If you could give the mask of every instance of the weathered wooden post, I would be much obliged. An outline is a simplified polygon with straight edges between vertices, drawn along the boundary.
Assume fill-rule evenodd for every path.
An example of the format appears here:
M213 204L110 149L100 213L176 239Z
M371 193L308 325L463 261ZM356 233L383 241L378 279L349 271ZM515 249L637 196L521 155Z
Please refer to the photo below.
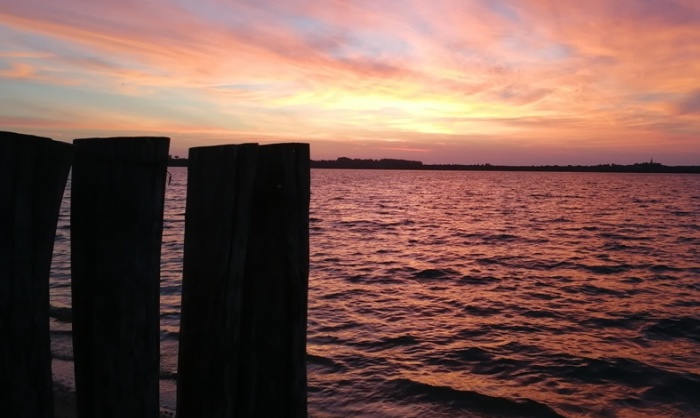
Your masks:
M238 389L241 399L237 412L246 417L272 416L303 417L307 416L306 381L306 333L309 259L309 224L310 168L309 148L307 144L279 144L260 147L259 152L255 192L253 196L243 293L242 339Z
M74 140L75 158L72 179L71 212L71 241L73 334L78 418L159 417L159 278L165 183L169 138L140 137L136 138L99 138Z
M307 144L279 144L263 146L248 145L194 148L190 150L183 278L183 291L178 376L177 417L182 418L205 417L306 417L306 325L309 255L309 148Z
M257 144L191 148L189 154L182 301L177 393L178 417L232 417L235 397L232 387L235 383L237 364L235 346L240 339L241 286L243 279L255 169L257 158Z
M71 144L52 141L51 139L0 131L0 415L16 418L54 417L49 326L49 277L53 247L60 205L71 163L73 151Z

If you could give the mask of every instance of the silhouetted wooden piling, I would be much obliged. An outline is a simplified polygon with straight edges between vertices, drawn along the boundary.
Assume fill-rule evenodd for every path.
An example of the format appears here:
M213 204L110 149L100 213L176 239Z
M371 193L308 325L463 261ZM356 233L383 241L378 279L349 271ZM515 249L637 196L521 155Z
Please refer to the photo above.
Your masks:
M309 149L307 144L280 144L263 146L248 145L192 148L189 157L182 308L178 375L177 414L179 418L210 417L306 417L306 324L309 256L308 247L309 197Z
M75 160L72 178L71 233L73 332L78 418L84 418L153 418L159 415L159 278L165 183L169 138L137 138L103 138L75 140Z
M49 277L53 247L60 205L71 163L73 150L70 144L53 141L51 139L0 131L0 415L15 418L54 417L49 326Z

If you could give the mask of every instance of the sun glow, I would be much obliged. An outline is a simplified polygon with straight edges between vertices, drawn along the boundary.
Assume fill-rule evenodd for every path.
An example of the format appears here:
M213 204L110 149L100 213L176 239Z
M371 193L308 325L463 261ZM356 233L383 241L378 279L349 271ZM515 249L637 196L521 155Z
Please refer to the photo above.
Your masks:
M400 139L407 148L427 149L426 162L475 162L475 156L504 164L635 162L651 154L669 164L697 164L700 159L700 94L697 75L700 71L700 48L694 40L700 36L700 7L690 0L641 2L626 0L614 3L597 1L565 6L533 0L510 2L439 0L431 2L405 1L399 9L392 1L324 2L264 1L253 3L180 2L176 4L159 0L132 7L109 2L80 3L70 0L48 5L32 1L0 5L0 34L6 41L0 49L0 87L3 91L0 119L4 129L68 138L101 129L108 133L156 132L173 137L173 146L181 154L195 136L201 144L258 140L310 140L314 157L391 157L380 147L384 139Z

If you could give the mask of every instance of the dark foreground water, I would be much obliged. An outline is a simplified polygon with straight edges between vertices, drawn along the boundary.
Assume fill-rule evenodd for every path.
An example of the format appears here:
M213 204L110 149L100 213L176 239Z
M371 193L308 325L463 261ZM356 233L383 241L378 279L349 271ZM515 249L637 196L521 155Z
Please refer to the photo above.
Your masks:
M311 416L431 417L700 417L700 175L312 170L311 259L308 335L309 412ZM173 409L177 350L186 169L170 168L173 178L167 190L161 297L162 404ZM52 277L52 311L61 321L52 322L56 380L72 384L70 334L66 308L70 306L68 205L65 201L57 235Z

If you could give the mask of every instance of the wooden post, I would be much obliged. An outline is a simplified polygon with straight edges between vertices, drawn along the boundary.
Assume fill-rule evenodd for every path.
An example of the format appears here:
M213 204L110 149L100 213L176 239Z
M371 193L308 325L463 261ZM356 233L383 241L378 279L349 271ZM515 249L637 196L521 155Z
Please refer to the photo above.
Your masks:
M243 292L244 308L241 324L242 329L241 364L238 390L242 400L238 409L240 416L255 417L268 416L303 417L307 416L306 381L306 333L309 259L309 206L310 190L309 147L305 144L280 144L260 147L255 192L253 199Z
M190 148L189 152L187 201L185 235L177 394L177 417L232 417L235 398L233 391L237 370L235 343L241 338L237 333L240 326L241 292L248 234L248 223L257 155L257 144Z
M140 137L136 138L100 138L75 140L75 160L72 178L71 225L73 335L78 418L153 418L159 416L159 278L165 183L169 138Z
M71 163L73 151L71 144L52 141L51 139L0 131L0 415L17 418L54 417L51 365L49 322L49 276L55 235L60 205Z
M309 205L309 147L305 144L280 144L264 146L250 145L196 148L190 149L183 278L183 291L178 376L177 417L182 418L205 417L306 417L306 324L309 258L308 239Z

